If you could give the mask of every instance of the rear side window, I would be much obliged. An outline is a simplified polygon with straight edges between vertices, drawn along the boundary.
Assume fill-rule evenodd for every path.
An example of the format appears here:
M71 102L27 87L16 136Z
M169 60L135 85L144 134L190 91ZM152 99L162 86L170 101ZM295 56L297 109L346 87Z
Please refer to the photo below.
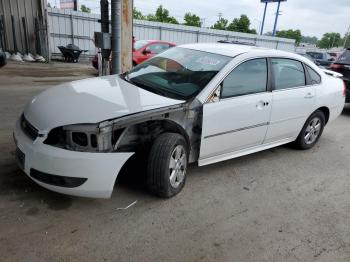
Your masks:
M262 92L266 92L267 80L267 62L265 58L261 59L256 59L250 60L241 64L234 69L226 78L223 82L222 86L221 97L224 98L232 97Z
M350 50L346 50L338 59L337 62L341 63L350 64Z
M321 78L319 74L314 70L310 67L306 65L307 70L309 74L311 83L313 85L322 83L321 82Z
M323 54L318 52L308 52L306 53L312 57L312 58L322 60L323 58Z
M278 90L296 87L305 86L306 83L304 69L302 63L298 61L290 59L278 59L275 58L271 59L272 65L272 72L273 70L275 89Z

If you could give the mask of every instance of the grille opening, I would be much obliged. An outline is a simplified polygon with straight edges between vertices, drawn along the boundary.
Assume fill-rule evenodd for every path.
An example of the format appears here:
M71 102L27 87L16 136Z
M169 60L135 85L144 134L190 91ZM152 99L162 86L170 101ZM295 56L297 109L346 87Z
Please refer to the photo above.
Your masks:
M66 131L65 133L62 127L57 127L59 128L55 128L50 131L47 138L44 142L45 144L52 145L63 145L66 139Z
M96 148L97 146L97 138L95 134L91 134L93 135L90 135L90 142L92 147Z
M86 134L82 132L72 132L72 141L76 144L80 146L86 147L88 144L88 139L87 134Z

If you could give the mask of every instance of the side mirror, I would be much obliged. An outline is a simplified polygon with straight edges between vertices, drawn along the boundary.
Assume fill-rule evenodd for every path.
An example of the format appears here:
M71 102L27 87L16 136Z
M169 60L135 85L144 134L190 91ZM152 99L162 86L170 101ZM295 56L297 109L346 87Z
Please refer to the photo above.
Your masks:
M151 54L151 51L148 47L144 49L143 52L144 55Z
M333 62L335 61L335 58L333 57L331 58L329 58L328 61Z

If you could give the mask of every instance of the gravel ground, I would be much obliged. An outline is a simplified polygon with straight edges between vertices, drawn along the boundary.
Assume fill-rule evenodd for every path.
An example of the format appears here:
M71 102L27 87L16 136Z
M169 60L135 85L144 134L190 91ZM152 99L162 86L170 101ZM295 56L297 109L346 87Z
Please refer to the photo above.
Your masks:
M112 198L108 200L100 200L69 197L48 191L36 185L17 168L14 159L14 146L12 135L14 124L24 106L32 96L54 84L94 76L95 72L89 65L54 63L49 65L10 63L0 71L0 261L7 261L270 261L350 261L350 105L346 106L342 115L327 127L318 144L310 151L298 151L285 146L200 168L191 165L185 189L177 197L167 200L159 199L150 195L135 181L127 181L116 185ZM136 201L134 205L125 210L119 208L128 206Z

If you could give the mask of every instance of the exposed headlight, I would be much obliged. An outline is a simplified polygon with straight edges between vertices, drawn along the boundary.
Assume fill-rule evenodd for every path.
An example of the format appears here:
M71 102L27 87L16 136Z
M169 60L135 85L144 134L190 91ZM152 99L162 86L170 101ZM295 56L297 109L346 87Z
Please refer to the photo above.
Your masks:
M70 125L56 128L50 131L48 136L44 143L47 144L67 149L76 151L99 152L106 152L113 151L114 145L118 138L115 136L120 136L121 132L120 130L113 130L113 126L111 125L100 127L98 125L84 124L78 125Z

